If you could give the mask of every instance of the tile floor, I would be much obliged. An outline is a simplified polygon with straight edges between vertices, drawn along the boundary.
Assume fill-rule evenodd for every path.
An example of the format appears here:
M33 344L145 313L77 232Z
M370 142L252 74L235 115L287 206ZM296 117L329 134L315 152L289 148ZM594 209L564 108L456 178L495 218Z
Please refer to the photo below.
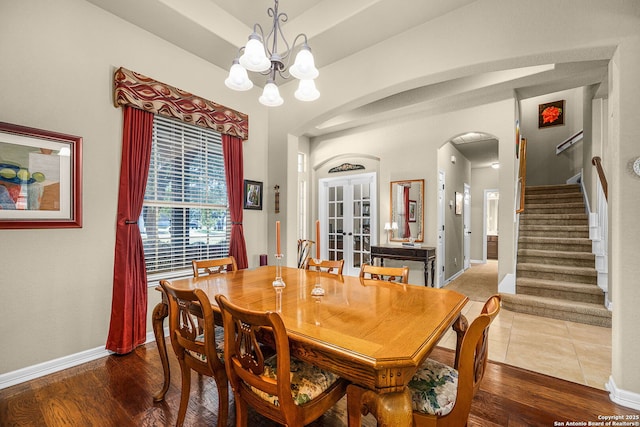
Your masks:
M611 329L513 312L502 309L490 327L489 340L489 359L604 390L611 371ZM479 313L483 304L471 300L463 311L470 324ZM450 330L440 343L442 347L455 349L456 337L454 332Z

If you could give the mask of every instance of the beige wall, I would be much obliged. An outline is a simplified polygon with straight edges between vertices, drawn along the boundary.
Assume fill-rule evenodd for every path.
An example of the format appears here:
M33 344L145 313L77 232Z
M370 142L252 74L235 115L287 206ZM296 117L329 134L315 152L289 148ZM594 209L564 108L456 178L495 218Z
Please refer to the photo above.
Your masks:
M250 114L250 140L245 143L245 173L253 179L265 180L267 164L266 139L267 118L265 110L256 106L255 93L239 95L223 86L225 72L132 26L81 0L31 0L27 2L2 2L0 9L0 50L3 60L0 69L0 121L76 135L83 137L83 227L79 229L21 230L0 230L2 249L0 284L0 349L0 374L105 345L108 331L111 305L116 212L123 112L113 106L112 81L114 69L121 66ZM250 265L258 266L258 255L267 247L263 211L245 211L245 234L252 237L247 242ZM160 294L150 289L148 306L153 307Z
M640 371L638 367L640 360L640 334L637 329L640 322L640 288L638 279L640 275L640 264L637 257L640 252L640 222L637 214L640 210L640 178L632 172L630 166L634 160L640 156L640 144L637 139L640 134L640 121L637 116L640 108L640 36L623 40L613 60L610 106L610 139L611 151L604 166L609 180L609 288L614 302L612 324L612 376L618 388L636 393L636 408L640 408L638 397L640 393Z
M581 171L583 165L582 160L582 141L558 155L556 153L556 146L574 134L583 129L583 87L573 89L522 100L520 103L522 136L527 139L527 185L564 184L570 178ZM538 105L559 100L565 100L565 120L564 125L542 128L538 128Z

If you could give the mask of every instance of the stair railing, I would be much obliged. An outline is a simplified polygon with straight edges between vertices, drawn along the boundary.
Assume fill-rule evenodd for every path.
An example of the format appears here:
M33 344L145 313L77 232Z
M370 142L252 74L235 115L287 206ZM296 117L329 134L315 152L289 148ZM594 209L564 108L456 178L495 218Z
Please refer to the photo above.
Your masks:
M525 199L526 177L526 150L527 140L523 137L520 142L519 153L519 161L518 184L519 200L519 204L516 210L516 213L520 213L524 212L525 206Z
M592 158L592 163L596 168L602 189L606 200L608 201L608 187L606 177L602 165L600 156L596 156Z

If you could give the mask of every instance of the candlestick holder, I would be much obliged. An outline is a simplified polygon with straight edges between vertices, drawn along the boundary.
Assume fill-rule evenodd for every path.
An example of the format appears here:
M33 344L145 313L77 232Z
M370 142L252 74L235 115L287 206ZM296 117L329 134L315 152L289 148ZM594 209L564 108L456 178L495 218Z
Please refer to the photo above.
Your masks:
M322 261L319 259L315 259L314 257L314 262L316 265L316 283L314 284L314 288L312 289L311 294L313 296L321 296L325 295L325 291L322 287L320 280L320 277L321 269L319 265Z
M276 265L276 275L275 279L272 284L274 288L278 289L279 288L284 288L286 285L282 278L282 262L283 254L277 254L275 255Z
M276 299L276 312L281 313L282 311L282 292L283 288L281 287L275 287Z

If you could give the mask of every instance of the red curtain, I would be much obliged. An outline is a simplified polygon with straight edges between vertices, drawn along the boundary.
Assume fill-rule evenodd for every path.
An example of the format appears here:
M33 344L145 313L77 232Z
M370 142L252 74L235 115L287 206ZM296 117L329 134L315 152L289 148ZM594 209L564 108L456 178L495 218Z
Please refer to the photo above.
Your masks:
M123 107L124 119L122 153L116 231L113 290L110 329L106 345L107 349L119 354L127 354L146 341L147 285L147 279L142 241L137 222L141 213L149 168L151 148L152 144L153 114L128 106Z
M409 220L409 195L410 187L404 186L404 209L405 213L404 220L404 238L409 238L411 235Z
M232 226L231 231L229 254L235 257L238 269L243 269L248 267L247 253L242 223L243 219L243 154L243 141L239 138L231 135L223 134L222 139L228 199Z

